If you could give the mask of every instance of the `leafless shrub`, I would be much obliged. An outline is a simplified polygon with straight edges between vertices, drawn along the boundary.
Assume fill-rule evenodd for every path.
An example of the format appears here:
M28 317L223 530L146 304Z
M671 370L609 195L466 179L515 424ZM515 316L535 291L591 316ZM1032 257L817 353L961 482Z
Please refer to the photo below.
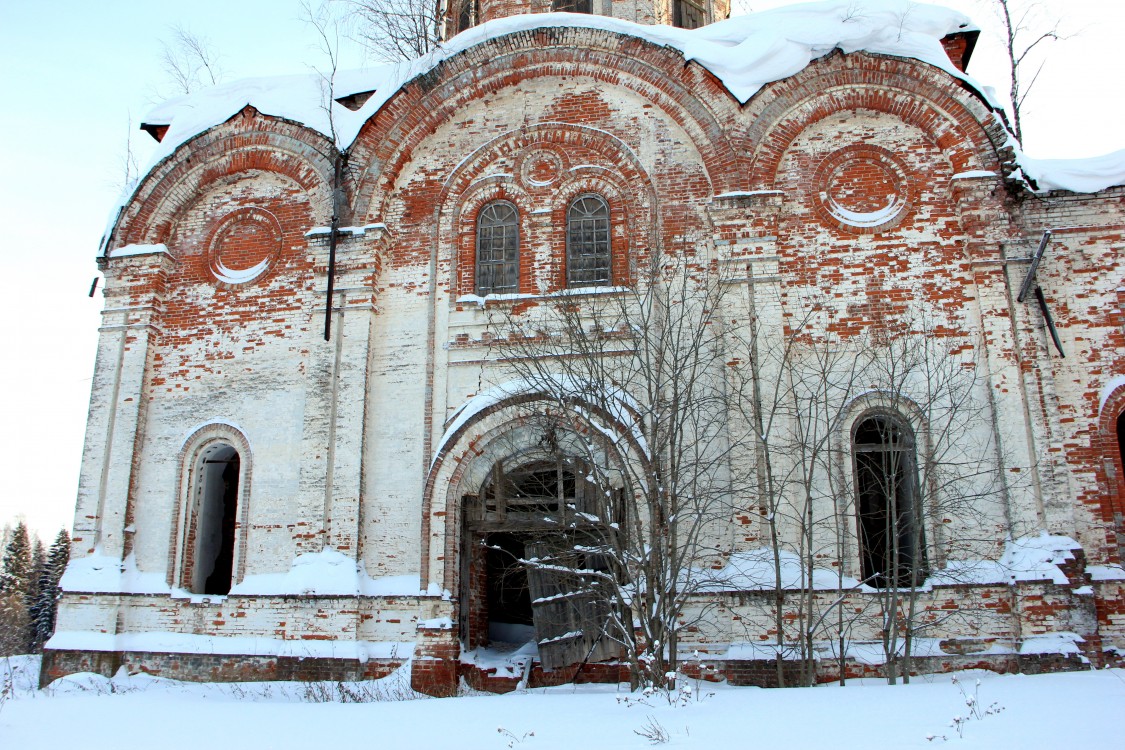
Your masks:
M633 730L634 733L648 740L651 745L666 744L671 740L670 735L666 728L653 716L649 715L645 724L639 729Z

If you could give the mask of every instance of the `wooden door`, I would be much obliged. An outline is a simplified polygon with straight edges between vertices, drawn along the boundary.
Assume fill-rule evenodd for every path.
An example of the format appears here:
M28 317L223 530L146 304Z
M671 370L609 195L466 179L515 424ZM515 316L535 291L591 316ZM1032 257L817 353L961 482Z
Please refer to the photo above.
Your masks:
M575 571L583 566L574 564L576 555L566 547L572 546L567 539L539 540L525 544L527 559L539 561L528 568L528 584L531 597L533 618L541 665L547 671L584 662L596 662L620 656L619 644L607 632L610 627L610 604L604 596L599 596L588 580Z

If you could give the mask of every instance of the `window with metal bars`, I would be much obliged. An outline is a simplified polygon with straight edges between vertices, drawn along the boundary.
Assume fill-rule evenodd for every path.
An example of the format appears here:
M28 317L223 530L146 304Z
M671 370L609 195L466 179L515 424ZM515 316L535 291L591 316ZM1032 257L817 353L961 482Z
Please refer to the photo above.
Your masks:
M505 201L498 201L487 205L479 212L477 224L476 269L476 293L481 295L518 292L519 270L519 216L515 205Z
M926 575L926 556L921 504L918 492L914 434L906 423L893 415L874 415L859 422L853 433L859 541L864 582L877 587L901 587L919 585Z
M585 195L578 198L571 203L567 213L567 286L574 287L597 285L607 285L611 283L611 263L609 207L604 199L596 195Z

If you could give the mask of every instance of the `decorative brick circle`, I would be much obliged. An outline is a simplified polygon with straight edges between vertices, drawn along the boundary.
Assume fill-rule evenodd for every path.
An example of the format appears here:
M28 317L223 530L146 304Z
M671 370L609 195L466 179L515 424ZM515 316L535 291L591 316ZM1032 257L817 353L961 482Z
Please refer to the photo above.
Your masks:
M273 214L263 209L251 207L236 210L221 219L212 233L208 248L207 260L209 269L218 281L228 284L242 284L251 282L265 274L276 262L281 253L283 232L280 223Z
M563 156L554 150L545 148L537 148L524 153L520 160L520 176L525 185L532 187L544 187L555 183L567 168Z
M871 145L855 145L836 151L821 162L814 175L816 210L823 223L856 234L870 234L888 230L901 223L913 206L913 189L905 166L887 150Z

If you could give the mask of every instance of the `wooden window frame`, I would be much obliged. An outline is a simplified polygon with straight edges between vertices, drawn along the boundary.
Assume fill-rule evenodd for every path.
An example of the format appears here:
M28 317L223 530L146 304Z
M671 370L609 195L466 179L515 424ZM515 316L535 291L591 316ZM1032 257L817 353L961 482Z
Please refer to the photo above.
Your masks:
M475 292L479 295L519 293L520 215L517 207L509 201L491 201L482 207L477 216L475 258ZM509 212L503 216L496 216L500 210ZM497 272L501 275L501 283L496 282Z
M568 288L594 286L607 286L612 284L613 270L611 213L608 201L602 196L594 193L578 195L568 206L566 216L566 280ZM580 210L585 211L584 206L595 200L601 207L595 212L586 211L581 217L575 214Z

